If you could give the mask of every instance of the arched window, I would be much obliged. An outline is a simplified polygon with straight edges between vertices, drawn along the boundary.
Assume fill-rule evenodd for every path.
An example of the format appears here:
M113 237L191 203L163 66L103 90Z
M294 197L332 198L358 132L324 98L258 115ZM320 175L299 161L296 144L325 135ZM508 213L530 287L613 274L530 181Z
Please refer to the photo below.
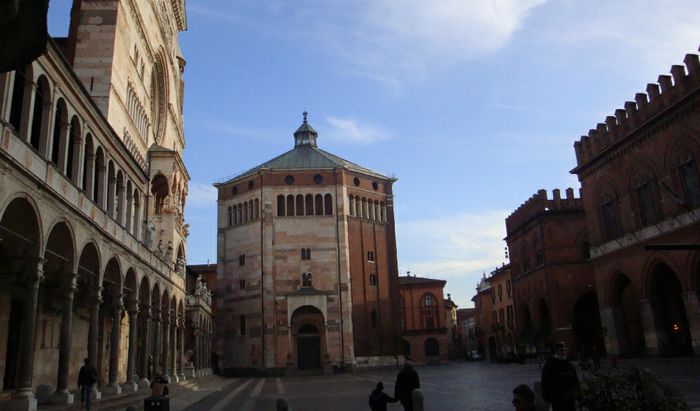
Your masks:
M80 123L77 116L73 116L71 120L68 136L68 143L66 147L67 156L64 171L67 177L77 185L79 171L80 141Z
M246 320L245 316L241 315L239 319L239 325L240 335L242 336L246 335Z
M380 202L380 221L386 222L387 221L386 212L386 206L384 202Z
M255 199L254 204L254 217L257 221L259 218L259 211L260 213L259 206L259 200L257 199Z
M700 206L700 175L699 177L697 166L692 155L687 151L679 160L678 172L688 208L693 209Z
M287 201L287 215L290 216L294 216L295 214L294 209L295 211L294 204L294 196L292 195L288 195L287 198L286 203Z
M324 199L324 207L325 215L332 215L333 213L333 209L332 198L331 194L325 194Z
M47 129L47 121L49 116L50 100L48 81L44 75L41 75L38 80L34 96L34 102L32 119L30 144L43 155L45 155L45 149Z
M354 210L354 197L353 195L349 195L348 204L348 213L350 216L354 216L355 215Z
M236 216L238 224L242 224L243 220L242 219L242 205L239 203L236 208L237 210Z
M299 216L303 216L304 214L304 200L303 195L299 194L296 197L296 215Z
M367 202L366 198L362 198L362 203L361 208L362 206L361 213L361 217L365 219L369 217L368 216Z
M616 198L608 193L604 193L601 197L600 213L601 217L601 224L603 231L604 238L607 240L611 240L615 238L620 234L620 230L618 220L618 215L616 202Z
M377 284L377 278L376 274L373 273L369 275L369 284L372 286L376 286Z
M656 205L655 186L654 188L648 175L644 174L639 174L635 181L635 189L639 210L641 227L645 227L658 221L659 217L659 213Z
M133 193L134 209L134 216L133 227L132 231L134 236L139 239L139 231L141 214L140 203L141 205L140 193L138 189L139 188L135 188Z
M374 209L374 205L372 200L370 198L368 201L368 219L373 220L375 219Z
M437 301L433 295L427 292L421 299L421 316L423 321L423 325L424 329L430 330L436 328L436 325L439 324L438 311Z
M64 152L65 140L67 117L67 110L65 102L62 98L59 98L56 104L52 137L50 145L50 159L53 164L59 167L63 165L61 157L61 153Z
M227 209L227 221L228 227L231 227L232 225L232 212L231 207L230 205Z
M311 287L312 287L312 275L309 271L308 273L302 273L302 287L306 288Z
M161 214L165 203L165 200L169 194L168 182L164 175L158 173L153 179L151 183L151 192L155 197L154 206L155 214ZM112 163L110 162L109 168L110 174L108 179L111 183L112 175ZM112 194L112 189L108 190L110 196ZM108 202L113 201L108 198Z
M258 217L254 217L254 204L253 200L249 200L248 204L249 212L249 219L252 221Z
M126 188L126 206L125 222L124 226L127 231L131 232L132 226L133 201L132 194L133 196L131 181L127 181Z
M243 205L243 222L247 222L248 220L248 204L246 201Z
M30 77L31 71L30 65L24 68L25 69L15 71L14 81L12 91L12 98L10 110L10 123L21 136L21 130L24 117L24 110L25 90L27 83L27 78Z
M116 212L115 219L120 226L123 222L123 219L125 202L124 193L125 187L123 174L121 170L117 171L116 186L116 202L117 200L116 208Z
M94 144L92 135L88 133L86 136L83 153L83 175L81 188L84 190L89 198L93 198L94 182L93 184L95 163L94 148Z
M315 197L315 215L323 215L323 198L321 194L317 194Z
M100 208L104 209L104 187L106 175L105 170L106 172L104 153L101 147L98 147L96 151L95 160L95 165L93 181L94 181L93 194L93 200L97 203Z
M285 216L285 199L283 195L278 195L277 198L277 216Z
M313 197L310 193L305 196L305 215L309 216L313 216L314 214L314 209L313 211L314 206L313 201Z

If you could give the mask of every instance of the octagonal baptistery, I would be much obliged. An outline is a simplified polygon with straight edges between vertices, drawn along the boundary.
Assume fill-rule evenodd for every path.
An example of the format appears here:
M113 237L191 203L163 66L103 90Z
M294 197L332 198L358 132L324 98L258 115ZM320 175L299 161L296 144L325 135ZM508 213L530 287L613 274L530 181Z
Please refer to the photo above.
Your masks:
M292 374L302 369L328 373L338 369L393 364L400 345L397 265L392 186L396 180L328 153L317 146L318 134L308 122L306 112L303 123L294 134L294 149L215 186L218 190L217 353L220 369L230 375L245 373Z

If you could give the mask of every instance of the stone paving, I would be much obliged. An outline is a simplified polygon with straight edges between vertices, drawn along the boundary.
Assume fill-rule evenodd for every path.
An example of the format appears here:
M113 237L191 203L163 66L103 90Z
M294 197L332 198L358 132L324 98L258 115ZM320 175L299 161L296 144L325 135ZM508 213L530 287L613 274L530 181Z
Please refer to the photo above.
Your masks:
M170 409L174 411L242 411L275 410L276 398L284 398L288 400L293 411L351 411L368 409L367 397L378 381L383 381L387 392L392 396L397 369L392 368L341 374L274 378L236 378L226 379L215 376L208 376L171 385ZM538 364L495 364L481 360L480 362L457 362L436 366L417 366L425 399L426 410L442 411L459 410L491 411L512 410L511 399L511 389L522 382L531 385L541 376ZM627 369L634 366L649 368L664 381L678 388L694 410L700 410L700 359L686 358L682 359L657 359L620 361L620 368ZM143 400L147 394L143 392L95 403L94 410L123 410L129 405L135 406L137 410L143 410ZM403 410L399 403L389 404L389 410ZM40 411L67 408L40 407Z

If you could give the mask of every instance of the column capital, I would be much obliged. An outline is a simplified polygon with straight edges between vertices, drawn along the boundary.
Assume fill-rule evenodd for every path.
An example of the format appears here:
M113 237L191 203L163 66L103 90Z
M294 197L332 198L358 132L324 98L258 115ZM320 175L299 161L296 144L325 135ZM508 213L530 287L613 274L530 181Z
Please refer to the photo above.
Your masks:
M98 286L91 291L89 296L90 300L90 303L92 306L99 305L103 302L102 292L103 288L104 287Z
M22 272L21 278L21 282L27 285L33 285L38 286L40 282L42 282L44 278L44 273L43 269L45 264L47 261L46 259L39 257L30 257L25 259L25 263Z
M129 299L128 303L127 304L127 312L131 315L135 315L139 313L139 300L137 299Z

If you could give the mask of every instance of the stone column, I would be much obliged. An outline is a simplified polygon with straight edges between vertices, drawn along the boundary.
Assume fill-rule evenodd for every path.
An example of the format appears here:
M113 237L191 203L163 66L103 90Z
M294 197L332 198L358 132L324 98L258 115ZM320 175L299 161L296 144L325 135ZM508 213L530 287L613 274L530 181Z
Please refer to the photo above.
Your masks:
M686 292L682 294L687 319L690 333L693 351L695 356L700 356L700 308L698 302L698 298L696 292L690 291L692 292Z
M155 306L153 313L153 328L154 338L153 361L153 373L155 378L155 374L160 373L160 364L161 342L161 314L159 309Z
M185 363L184 359L185 351L185 323L184 318L180 317L180 326L179 331L180 349L179 356L178 360L180 364L179 371L180 369L180 376L181 380L185 381L185 373L184 369Z
M103 287L97 287L91 295L90 298L89 308L90 312L88 336L88 358L93 366L98 367L98 349L99 323L99 312L102 301L101 291ZM97 399L101 399L101 393L97 388L97 384L94 384L92 390L93 398Z
M118 383L118 376L119 356L120 352L119 345L121 337L121 317L123 306L121 299L121 295L116 295L114 298L115 302L113 306L112 317L112 325L110 345L109 372L109 384L104 390L105 394L114 395L121 394L121 387Z
M97 197L98 206L103 210L108 211L107 199L109 198L108 191L108 179L107 168L105 165L97 166L97 176L99 188L99 197ZM104 158L103 156L103 161L107 161Z
M85 181L86 181L86 186L85 188L87 197L92 200L94 196L94 188L95 166L95 153L86 153L87 157L87 168L83 170L83 173L87 173Z
M77 286L77 273L70 275L66 278L62 292L63 301L60 337L57 384L55 393L50 397L50 402L56 404L72 404L74 401L74 395L67 390L68 384L72 338L72 326L73 310L74 292Z
M163 364L163 368L162 373L164 378L169 378L170 374L170 325L170 315L163 315L163 342L162 346L164 355Z
M606 306L600 306L599 310L602 328L603 330L605 347L608 355L614 354L618 355L620 354L619 343L617 336L617 330L613 308Z
M141 379L139 382L139 389L147 389L150 387L149 374L149 357L151 354L150 334L151 312L149 304L142 307L142 310L144 322L143 327L140 331L141 337L141 348L142 352L141 361Z
M17 388L12 394L10 405L10 410L36 410L37 401L33 393L33 368L38 300L38 293L40 285L44 278L43 267L46 261L42 258L32 258L27 261L22 274L26 298L22 308L22 320L20 326L20 347L17 380Z
M83 162L82 157L83 150L81 150L82 144L82 138L80 134L76 135L74 140L73 147L68 148L73 152L72 164L68 164L67 167L69 167L72 173L71 180L77 187L81 187L82 177L81 171Z
M129 392L136 391L138 388L138 383L139 379L136 373L136 352L138 336L137 337L138 309L138 300L131 300L128 307L129 323L128 353L127 366L126 382L122 387L124 391Z
M196 327L193 331L193 355L192 359L194 376L199 376L198 372L200 367L200 352L201 352L199 343L200 339L200 331Z
M640 310L642 323L643 327L646 350L646 354L652 356L658 356L659 354L658 342L653 313L653 309L649 300L643 298L640 302Z

